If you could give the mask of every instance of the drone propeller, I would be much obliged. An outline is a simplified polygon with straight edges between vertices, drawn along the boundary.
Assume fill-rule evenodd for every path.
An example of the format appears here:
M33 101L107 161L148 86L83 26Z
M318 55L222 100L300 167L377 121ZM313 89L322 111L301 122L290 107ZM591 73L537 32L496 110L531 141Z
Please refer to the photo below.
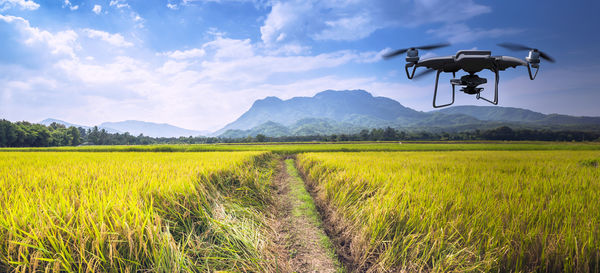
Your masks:
M451 45L447 43L442 43L444 44L437 44L424 46L407 48L403 49L396 50L383 55L384 60L385 59L389 59L402 54L412 49L420 49L427 50L445 47Z
M427 69L422 71L421 71L413 76L413 79L417 79L429 74L437 70L433 69Z
M510 43L501 43L497 45L513 51L529 51L531 50L536 51L540 53L540 57L550 62L555 62L555 60L547 54L537 49L518 44Z

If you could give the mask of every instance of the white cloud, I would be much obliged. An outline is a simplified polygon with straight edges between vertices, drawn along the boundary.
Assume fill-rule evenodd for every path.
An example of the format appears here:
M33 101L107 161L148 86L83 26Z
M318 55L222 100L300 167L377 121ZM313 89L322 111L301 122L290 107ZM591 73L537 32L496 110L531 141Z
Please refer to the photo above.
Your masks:
M264 24L260 29L262 41L268 44L276 41L279 42L286 36L286 31L300 20L299 16L302 14L308 14L312 6L308 1L303 4L301 3L294 3L290 2L286 3L276 2L272 7L271 11L267 17Z
M235 39L225 38L219 36L214 40L204 44L203 47L204 49L213 50L215 59L235 59L251 57L254 55L254 50L250 42L250 39L239 40Z
M232 39L220 35L196 48L185 50L175 50L157 55L170 57L162 63L157 63L157 59L120 56L108 59L86 57L60 60L46 69L41 78L56 81L55 85L36 85L27 77L17 77L13 85L32 86L27 92L41 94L37 87L43 89L45 99L41 101L30 96L23 96L0 88L0 97L12 97L0 103L0 108L6 105L37 105L35 114L30 113L32 121L52 116L60 116L72 122L87 122L93 124L108 120L136 119L157 122L166 122L187 128L216 130L239 116L257 99L270 95L289 97L296 95L310 95L328 88L352 88L353 83L370 81L374 79L351 79L329 75L326 69L353 62L361 62L378 54L377 52L363 53L351 51L340 51L309 56L283 56L265 55L261 47L251 43L249 39ZM82 30L82 35L96 34L98 38L111 36L87 30ZM9 107L0 109L0 114L15 115L4 112L15 110ZM306 74L314 71L321 71L316 79ZM56 107L57 103L72 104L78 106ZM57 102L48 100L49 93ZM19 110L22 116L26 116L24 110ZM0 78L0 86L6 86ZM286 77L279 77L285 72ZM24 101L14 101L19 98Z
M280 55L301 55L302 53L306 53L310 51L310 47L306 46L303 46L298 43L294 42L290 43L280 45L276 48L268 48L265 53L269 55L277 56Z
M191 65L187 62L179 62L171 60L165 62L162 67L158 68L157 71L164 74L174 74L183 72Z
M453 43L465 43L474 41L479 39L490 38L495 38L503 36L512 35L517 33L522 32L522 30L513 28L499 28L487 29L477 28L473 29L463 23L456 24L448 24L438 29L431 29L426 32L434 35L437 37L447 39L448 42Z
M145 20L136 12L135 11L131 11L130 16L132 19L136 24L135 26L138 28L143 28Z
M194 48L195 49L191 49L182 51L178 50L166 52L161 55L164 55L174 59L183 59L198 58L204 56L206 53L204 49Z
M31 0L0 0L0 11L4 11L12 8L17 7L24 10L35 10L39 8L40 6L39 4Z
M378 52L371 51L369 52L361 52L357 61L357 62L362 63L374 63L382 60L383 53L384 54L385 54L391 50L388 48L381 50Z
M113 6L120 9L123 8L130 8L129 4L125 1L123 0L111 0L109 4L109 6L113 7Z
M73 4L69 1L71 0L65 0L64 3L63 8L66 7L67 7L72 11L74 11L78 9L80 7L77 5L71 5Z
M100 14L102 10L102 6L100 5L94 5L94 7L92 9L93 12L97 14Z
M148 81L153 81L149 67L149 64L141 60L137 60L133 58L124 56L117 56L113 61L106 64L87 64L77 60L63 60L56 63L55 67L60 69L67 74L75 77L85 84L104 86L112 84L121 84L126 86L132 83ZM138 92L144 92L142 89Z
M185 0L181 1L181 6L188 6L195 2L204 3L222 3L226 2L243 3L253 3L256 8L261 8L267 6L270 1L271 0Z
M407 7L410 12L408 16L409 20L404 21L403 23L416 26L431 23L454 23L464 21L476 16L492 12L491 7L478 4L471 0L422 0L420 1L414 1L414 4Z
M475 16L491 12L490 7L474 3L473 0L426 0L418 1L400 0L396 1L376 0L290 0L292 1L275 2L261 27L261 38L264 43L272 46L278 43L286 43L304 40L308 38L315 40L353 41L368 37L374 32L380 29L390 27L414 27L432 23L453 24L467 20Z
M75 50L81 48L77 42L78 35L75 31L71 30L60 31L55 33L53 33L31 26L28 20L21 17L6 15L0 15L0 20L5 21L3 22L14 24L17 28L25 37L24 43L27 45L32 46L38 43L43 43L49 48L51 53L55 55L66 55L76 59Z
M387 96L398 100L407 106L422 110L430 110L433 87L431 81L398 83L398 76L404 76L402 69L397 76L342 76L337 68L355 64L366 67L371 63L379 61L386 50L363 52L344 50L314 54L301 42L307 38L318 40L352 40L361 39L384 27L405 22L427 13L412 10L417 5L444 5L441 1L425 1L415 4L411 1L401 0L388 10L382 1L350 0L327 0L323 1L295 1L276 3L261 28L262 42L253 42L249 39L233 39L216 30L210 30L207 36L213 38L209 41L190 48L174 48L170 51L158 53L141 48L130 56L118 56L124 51L116 49L105 54L79 46L77 35L102 40L116 47L130 47L135 46L120 34L91 29L71 30L51 32L30 26L28 21L20 17L0 15L0 20L13 24L24 34L23 42L28 45L44 44L51 54L69 56L47 64L40 70L21 72L0 64L0 72L8 76L0 79L0 115L38 120L51 116L60 116L72 122L95 124L109 120L134 119L169 123L192 129L217 129L236 118L251 106L253 101L268 96L276 96L286 99L295 96L309 96L326 89L364 89L376 95ZM449 15L450 11L438 15L444 19L424 18L418 24L432 23L457 27L464 22ZM489 12L489 8L467 1L464 15L468 17ZM122 6L121 15L131 23L144 21L129 6ZM467 28L468 32L478 37L490 37L498 32ZM114 0L109 5L117 8L127 2ZM399 14L397 6L408 5L407 10ZM92 44L85 38L80 40L84 46ZM127 39L137 38L133 31ZM369 11L369 2L376 6ZM429 34L437 35L434 29ZM24 105L23 110L17 108Z
M364 38L368 36L379 27L373 21L368 14L360 14L353 17L345 18L341 18L334 21L324 21L327 28L312 36L317 40L346 40L350 41Z
M82 30L89 38L98 38L114 46L119 47L129 47L133 46L133 43L126 41L122 35L118 33L114 34L98 30L96 30L87 28Z
M166 7L173 10L177 10L178 8L179 7L175 4L169 3L167 3Z

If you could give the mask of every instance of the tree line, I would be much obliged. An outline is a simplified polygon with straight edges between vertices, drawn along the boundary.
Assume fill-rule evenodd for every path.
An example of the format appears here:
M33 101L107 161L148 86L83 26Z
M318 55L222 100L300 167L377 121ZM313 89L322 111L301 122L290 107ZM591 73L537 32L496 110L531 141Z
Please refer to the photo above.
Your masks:
M244 138L241 142L280 142L303 141L322 141L327 142L350 141L435 141L494 140L525 141L600 141L600 132L565 130L556 131L545 129L513 129L507 126L503 126L497 128L485 130L470 130L459 132L443 132L437 133L423 130L419 131L406 131L389 127L369 130L365 129L355 134L336 134L321 136L296 136L270 137L262 135ZM235 138L232 142L241 140Z
M198 144L221 143L266 142L302 142L319 141L328 142L351 141L422 141L451 140L455 141L466 140L512 140L517 141L521 140L536 141L600 141L600 132L575 131L565 130L560 131L529 129L513 129L507 126L486 130L473 130L449 133L445 132L437 133L425 131L405 131L389 127L377 129L363 130L355 134L341 134L306 136L293 136L271 137L260 134L241 138L229 138L194 136L174 138L156 138L142 135L134 136L128 133L110 133L103 129L96 127L86 129L81 127L67 127L61 124L53 123L48 126L23 121L13 123L7 120L0 120L0 147L38 147L92 145L137 145L160 144Z
M0 121L0 147L35 147L58 146L75 146L80 144L82 140L79 128L71 127L67 128L63 125L54 123L49 126L45 126L40 124L25 122L26 121L13 123L4 119Z

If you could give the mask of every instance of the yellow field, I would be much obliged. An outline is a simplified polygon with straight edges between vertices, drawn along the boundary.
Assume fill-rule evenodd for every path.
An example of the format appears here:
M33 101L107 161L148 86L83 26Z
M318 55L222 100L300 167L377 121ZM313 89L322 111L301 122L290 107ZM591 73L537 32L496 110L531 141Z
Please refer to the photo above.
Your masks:
M259 152L164 153L142 153L0 152L0 260L0 271L66 271L73 272L112 271L128 272L147 271L164 272L216 270L259 271L270 265L261 264L260 251L264 244L257 211L269 198L268 186L270 171L260 167L269 157L269 153Z
M450 271L517 272L600 272L600 169L598 163L599 151L458 151L454 152L375 152L353 153L310 153L298 155L298 164L317 189L319 196L337 212L353 234L359 234L352 240L351 249L372 270L406 269L410 272L424 271L446 272Z

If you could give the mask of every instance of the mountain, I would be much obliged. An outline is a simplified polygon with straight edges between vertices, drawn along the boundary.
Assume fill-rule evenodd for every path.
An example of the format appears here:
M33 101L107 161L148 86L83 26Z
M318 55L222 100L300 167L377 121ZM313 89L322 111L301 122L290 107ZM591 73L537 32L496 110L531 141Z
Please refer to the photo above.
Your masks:
M455 106L453 107L445 108L440 110L432 111L433 112L448 114L462 114L474 117L480 120L489 121L505 121L528 122L533 122L544 118L546 115L540 113L525 109L509 107L487 106Z
M106 122L102 123L99 127L113 128L122 132L128 132L132 135L136 136L142 134L146 136L157 137L169 137L192 136L200 136L203 132L192 130L190 130L163 123L163 124L148 122L132 120L126 120L128 121L114 122Z
M48 126L52 124L53 123L61 124L67 127L81 127L86 129L91 127L75 124L71 123L61 120L51 118L47 118L37 123L47 126Z
M282 100L276 97L268 97L264 99L255 101L251 108L236 120L215 133L217 135L232 129L247 130L270 121L286 126L290 126L300 120L308 118L325 119L348 123L358 126L383 126L397 123L396 120L401 117L408 120L415 120L423 116L423 113L403 106L397 101L383 97L375 97L363 90L353 90L339 91L327 90L310 97L297 97L287 100Z
M420 112L404 106L395 100L383 97L375 97L363 90L350 90L338 91L329 90L318 93L312 97L295 97L287 100L271 97L255 101L251 108L236 120L215 133L217 136L237 138L261 134L274 137L292 135L298 136L313 135L347 134L356 133L363 129L391 127L406 130L444 131L451 132L479 129L490 129L502 126L510 126L516 128L543 129L558 130L564 129L600 131L600 117L578 117L554 114L548 115L521 108L490 106L456 106L428 112Z
M341 133L348 134L358 133L364 127L360 127L347 123L339 122L329 119L305 118L307 119L302 119L289 126L285 126L279 123L269 121L248 130L242 130L238 129L228 130L220 135L220 137L229 138L241 138L249 136L255 137L256 135L261 134L266 136L277 137L288 136L292 135L297 136L326 135Z
M86 129L90 129L94 126L88 126L75 124L71 123L61 120L50 118L48 118L38 123L43 125L48 126L53 123L61 124L67 127L72 127L70 126L76 127L80 127ZM108 133L121 133L123 132L109 127L98 126L100 130L101 129L105 129Z
M530 123L535 123L539 125L558 126L565 126L598 125L600 124L600 117L581 117L556 114L551 114L547 115L529 110L525 109L509 107L487 106L456 106L431 112L446 114L461 114L471 116L484 121L500 121L507 122Z
M104 129L110 133L122 133L129 132L129 134L136 136L140 134L153 137L171 137L208 135L212 132L190 130L178 127L168 124L162 124L132 120L126 120L128 121L114 122L105 122L97 126L100 129ZM56 123L64 125L68 127L72 126L77 127L81 127L85 129L90 129L94 127L92 126L79 125L56 119L49 118L39 122L39 123L47 126L55 122Z

